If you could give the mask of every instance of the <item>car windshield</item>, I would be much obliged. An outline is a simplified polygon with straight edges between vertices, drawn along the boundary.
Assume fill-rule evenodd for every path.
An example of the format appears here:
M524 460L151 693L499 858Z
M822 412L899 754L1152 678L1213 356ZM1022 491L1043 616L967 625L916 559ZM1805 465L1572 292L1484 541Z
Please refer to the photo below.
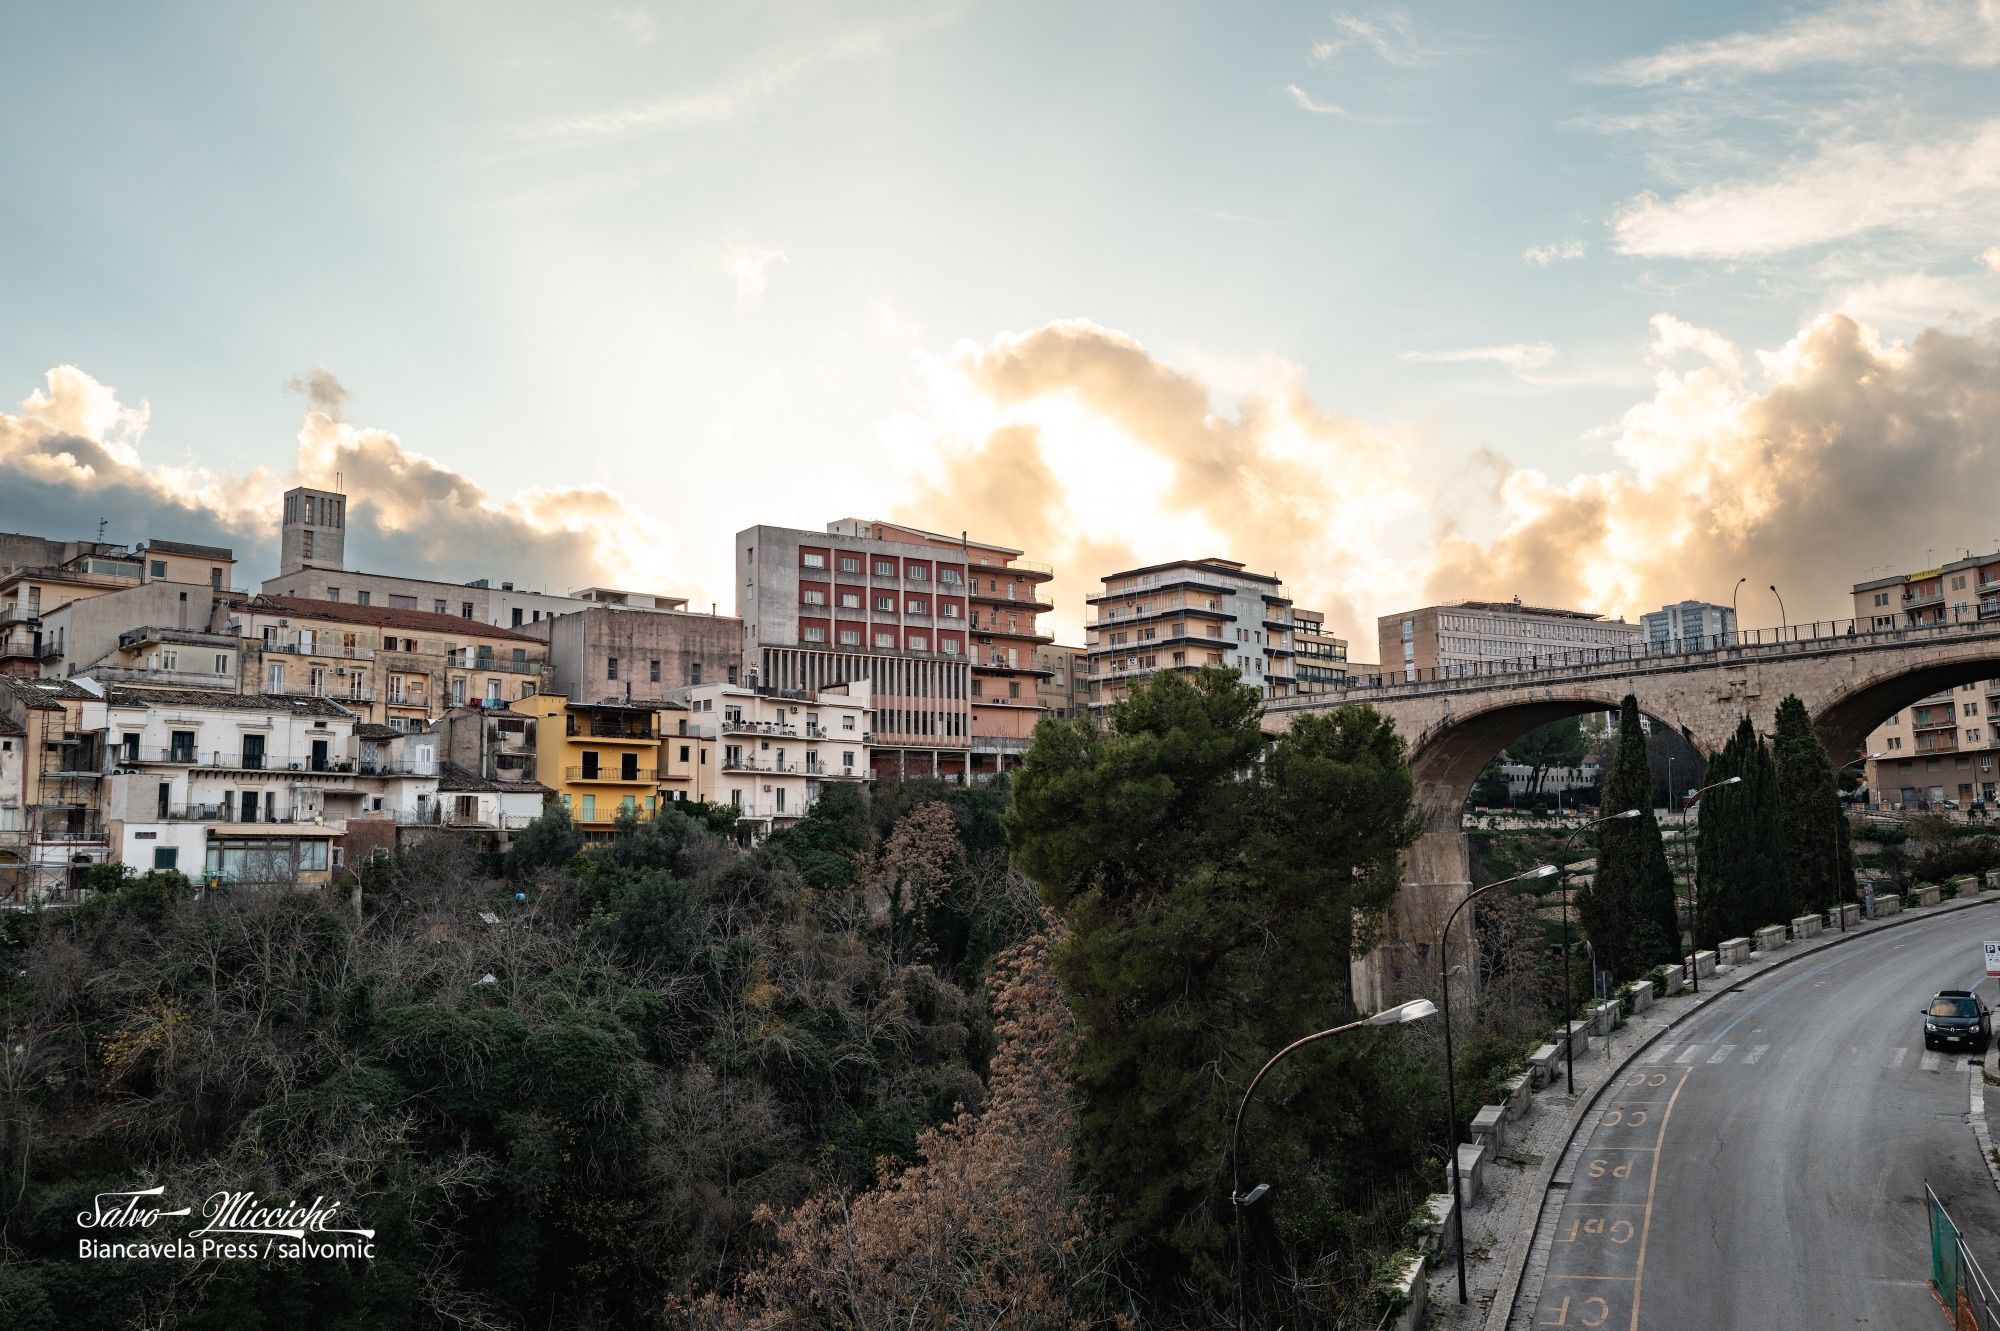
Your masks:
M1970 998L1940 997L1933 1000L1928 1015L1935 1017L1977 1017L1977 1007L1976 1000Z

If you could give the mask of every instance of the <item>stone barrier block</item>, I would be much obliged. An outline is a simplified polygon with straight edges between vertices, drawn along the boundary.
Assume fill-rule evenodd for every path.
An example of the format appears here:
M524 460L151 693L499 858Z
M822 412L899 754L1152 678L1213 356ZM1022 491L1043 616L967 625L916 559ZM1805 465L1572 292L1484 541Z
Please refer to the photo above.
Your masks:
M1958 898L1962 901L1968 897L1975 897L1979 895L1979 880L1975 878L1960 878L1958 882ZM1988 874L1990 879L1994 875Z
M1654 1003L1655 987L1651 980L1643 980L1634 983L1632 990L1632 1009L1635 1014L1647 1010Z
M1593 1034L1608 1037L1620 1023L1622 1012L1620 1003L1616 1001L1608 1001L1591 1007L1590 1030Z
M1504 1150L1507 1115L1506 1107L1502 1105L1485 1105L1477 1111L1471 1123L1471 1137L1475 1144L1485 1147L1490 1156L1496 1156Z
M1742 965L1749 958L1751 943L1745 936L1721 941L1718 948L1718 960L1721 965L1734 966Z
M1772 925L1756 930L1753 935L1755 948L1760 953L1767 952L1784 946L1788 936L1786 927L1782 925Z
M1564 1028L1559 1028L1553 1035L1559 1050L1564 1039L1566 1028L1571 1057L1582 1057L1587 1054L1589 1047L1589 1028L1586 1022L1572 1021Z
M1717 954L1712 951L1700 951L1695 954L1695 972L1697 977L1706 977L1713 974L1717 965Z
M1664 981L1664 987L1661 992L1661 997L1671 997L1681 992L1685 985L1685 980L1680 966L1676 965L1667 970Z
M1383 1283L1397 1295L1397 1302L1408 1300L1394 1317L1385 1323L1383 1331L1414 1331L1422 1325L1427 1311L1427 1279L1429 1264L1427 1257L1421 1253L1406 1259L1400 1270L1389 1273Z
M1826 927L1830 929L1839 929L1842 915L1847 916L1847 927L1851 929L1861 922L1861 907L1851 904L1844 906L1840 906L1826 913Z
M1457 1157L1461 1187L1460 1204L1469 1207L1477 1199L1483 1186L1484 1170L1488 1156L1483 1148L1475 1144L1460 1144L1457 1149ZM1450 1189L1450 1169L1448 1165L1443 1179L1447 1196Z
M1915 893L1915 907L1931 907L1940 904L1941 896L1940 887L1925 885L1918 887Z
M1527 1114L1532 1106L1532 1089L1530 1083L1530 1074L1524 1072L1508 1080L1505 1084L1508 1094L1506 1103L1507 1117L1509 1121L1519 1120Z
M1874 901L1876 918L1884 918L1902 913L1902 902L1900 897L1896 894L1877 895Z
M1824 922L1821 917L1814 915L1795 917L1791 923L1792 935L1795 940L1801 940L1818 935L1824 927Z
M1440 1253L1455 1248L1457 1214L1448 1191L1429 1196L1421 1214L1424 1232L1417 1245L1421 1252Z
M2000 889L2000 871L1988 871L1984 876L1984 886L1990 890Z
M1539 1046L1529 1057L1529 1069L1534 1086L1538 1089L1551 1083L1559 1076L1562 1065L1560 1044L1550 1043Z

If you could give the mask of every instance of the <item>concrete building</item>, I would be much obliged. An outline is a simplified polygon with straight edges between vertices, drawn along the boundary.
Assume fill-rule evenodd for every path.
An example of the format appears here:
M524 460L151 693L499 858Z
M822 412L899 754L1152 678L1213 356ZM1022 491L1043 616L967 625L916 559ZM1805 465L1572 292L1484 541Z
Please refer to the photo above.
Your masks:
M660 702L685 687L716 683L738 683L744 655L744 622L739 618L674 610L632 610L608 605L591 607L540 621L531 630L547 640L554 690L576 701Z
M244 687L273 695L331 698L371 723L418 731L450 708L474 703L494 707L547 688L553 682L544 640L528 633L431 612L258 594L218 601L212 629L242 639Z
M1348 646L1347 641L1325 631L1323 612L1295 607L1293 613L1297 693L1318 694L1336 691L1345 685L1347 674Z
M21 677L64 674L71 667L90 663L115 644L118 633L138 622L179 623L185 615L196 628L205 623L208 603L228 586L235 562L229 549L155 540L129 549L92 542L59 544L89 547L59 565L19 565L0 575L0 673ZM6 538L17 552L27 552L43 538L13 536ZM89 600L123 594L115 608L89 607Z
M660 708L656 703L572 702L562 695L539 692L507 704L506 710L534 722L530 737L534 766L531 778L547 788L589 839L607 839L620 812L630 811L642 818L650 816L659 803Z
M22 903L27 899L28 871L28 817L25 805L25 779L26 728L21 722L0 710L0 905Z
M867 739L871 701L867 684L858 682L815 693L723 685L706 685L684 690L688 729L707 769L702 782L713 790L715 801L738 809L740 824L757 840L804 817L829 783L867 781L872 775Z
M1871 805L1882 809L1922 810L1953 802L1965 811L1976 798L1992 809L2000 790L2000 739L1993 730L1996 709L2000 709L2000 678L1939 691L1894 714L1868 736L1864 752L1881 757L1864 763ZM1937 567L1863 580L1852 587L1856 628L1861 632L2000 619L2000 554L1968 555Z
M1689 599L1640 616L1642 636L1650 651L1673 653L1708 650L1735 643L1737 628L1736 614L1732 607Z
M1383 671L1411 679L1476 675L1495 662L1517 661L1591 650L1629 648L1641 642L1641 626L1583 611L1523 605L1518 597L1509 602L1463 601L1379 617L1378 642Z
M1294 695L1296 684L1293 607L1278 576L1250 573L1243 564L1215 557L1158 564L1105 575L1102 592L1086 599L1095 616L1086 622L1086 648L1090 670L1090 706L1106 708L1126 695L1135 684L1161 671L1192 672L1208 665L1235 669L1268 700Z
M814 694L844 683L868 683L872 700L871 753L878 777L930 776L978 781L1008 769L1025 750L1041 713L1035 648L1053 641L1039 626L1038 615L1052 608L1043 591L1053 572L1011 548L869 519L842 519L821 533L762 526L737 533L738 615L745 624L745 682Z
M344 567L346 496L338 492L300 486L284 492L280 525L280 574L291 574L310 569L338 570Z
M130 684L168 686L230 692L241 691L242 640L234 635L143 623L121 631L114 647L97 655L91 663L73 670L67 654L62 664L70 677L94 680L101 684ZM122 593L83 604L92 607L117 599Z
M13 873L6 905L75 900L82 872L109 859L111 852L103 815L104 733L86 726L84 707L100 695L69 681L0 678L0 714L21 734L7 737L20 744L20 805L25 831L14 851L19 868Z
M1082 715L1088 706L1088 658L1084 648L1050 644L1037 647L1035 661L1041 674L1037 682L1037 693L1044 715L1052 720L1067 720Z
M345 834L344 814L359 809L353 714L327 699L110 684L81 707L84 728L102 737L105 828L114 860L138 870L175 869L194 879L257 885L324 886L336 871L335 842Z

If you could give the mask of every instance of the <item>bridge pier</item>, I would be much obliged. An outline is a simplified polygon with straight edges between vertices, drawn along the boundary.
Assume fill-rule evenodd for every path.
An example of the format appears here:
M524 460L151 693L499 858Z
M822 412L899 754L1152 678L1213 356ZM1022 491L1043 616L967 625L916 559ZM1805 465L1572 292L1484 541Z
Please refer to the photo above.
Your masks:
M1454 809L1447 817L1433 817L1440 825L1428 828L1403 855L1401 887L1386 920L1380 944L1350 964L1356 1005L1362 1012L1378 1011L1398 1001L1420 996L1438 997L1434 951L1439 928L1470 889L1469 843ZM1471 968L1473 931L1463 917L1453 931L1453 961ZM1470 977L1457 977L1454 996L1471 993Z

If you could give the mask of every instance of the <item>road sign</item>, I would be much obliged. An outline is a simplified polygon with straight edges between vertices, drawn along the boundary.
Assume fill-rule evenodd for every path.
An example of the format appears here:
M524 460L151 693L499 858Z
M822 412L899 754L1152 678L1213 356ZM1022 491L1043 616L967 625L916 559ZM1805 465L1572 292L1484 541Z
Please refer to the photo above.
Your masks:
M2000 940L1985 940L1984 945L1985 972L1988 977L2000 977Z

